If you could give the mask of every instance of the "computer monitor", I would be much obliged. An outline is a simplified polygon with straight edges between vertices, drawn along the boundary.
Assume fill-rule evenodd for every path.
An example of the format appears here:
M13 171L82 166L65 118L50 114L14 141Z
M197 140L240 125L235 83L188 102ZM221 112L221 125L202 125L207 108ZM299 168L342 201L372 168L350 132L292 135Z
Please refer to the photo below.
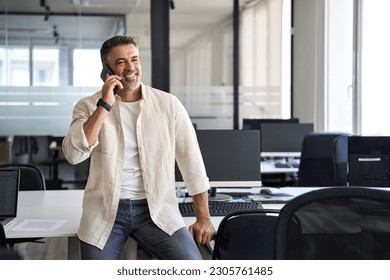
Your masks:
M260 158L260 130L197 130L196 132L203 159L212 189L209 200L226 200L231 197L220 198L222 197L216 197L216 187L229 188L243 188L261 187ZM176 187L184 187L184 183L180 172L176 166Z
M270 118L272 119L265 118L267 119L243 119L243 128L244 130L251 129L260 129L261 124L266 123L299 123L299 118L281 119L276 119Z
M351 186L386 187L390 187L390 136L348 136L348 185Z
M314 127L312 123L264 123L260 125L261 139L260 143L261 151L261 157L299 157L301 152L303 140L306 134L313 131Z

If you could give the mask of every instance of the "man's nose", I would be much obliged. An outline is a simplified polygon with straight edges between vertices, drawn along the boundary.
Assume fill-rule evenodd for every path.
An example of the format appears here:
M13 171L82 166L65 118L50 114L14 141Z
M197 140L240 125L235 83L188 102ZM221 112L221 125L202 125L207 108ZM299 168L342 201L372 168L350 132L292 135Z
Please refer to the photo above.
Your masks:
M126 61L126 68L132 70L135 68L134 65L135 64L131 61Z

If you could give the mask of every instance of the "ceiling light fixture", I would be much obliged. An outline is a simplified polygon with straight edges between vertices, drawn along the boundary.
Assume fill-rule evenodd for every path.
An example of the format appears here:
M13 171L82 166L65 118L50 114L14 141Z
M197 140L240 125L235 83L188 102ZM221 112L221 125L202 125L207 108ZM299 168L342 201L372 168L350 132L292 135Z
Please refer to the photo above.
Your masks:
M50 8L51 7L47 6L45 7L46 11L44 18L44 21L48 21L50 14Z
M53 36L55 39L55 40L56 45L59 41L59 38L60 36L57 30L57 26L55 24L53 27Z

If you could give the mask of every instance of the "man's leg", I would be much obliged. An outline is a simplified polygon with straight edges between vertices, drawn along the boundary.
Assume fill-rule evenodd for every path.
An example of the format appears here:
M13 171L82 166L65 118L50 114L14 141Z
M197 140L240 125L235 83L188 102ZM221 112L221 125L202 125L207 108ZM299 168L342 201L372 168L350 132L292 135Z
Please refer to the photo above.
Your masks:
M196 244L192 236L186 228L182 228L178 230L171 236L170 236L154 224L150 216L148 205L146 200L140 201L132 201L133 230L131 233L131 237L136 240L138 244L142 246L147 252L158 259L171 260L178 260L185 259L193 260L203 259Z
M184 227L178 230L171 236L170 236L159 228L151 221L149 223L144 225L137 230L132 234L133 238L149 253L158 259L171 260L202 260L202 257L198 248L192 236L189 232L188 229Z
M92 245L86 243L80 240L81 259L86 260L116 260L120 258L124 245L127 240L131 230L131 204L130 200L120 200L120 201L116 218L114 225L106 244L102 250Z

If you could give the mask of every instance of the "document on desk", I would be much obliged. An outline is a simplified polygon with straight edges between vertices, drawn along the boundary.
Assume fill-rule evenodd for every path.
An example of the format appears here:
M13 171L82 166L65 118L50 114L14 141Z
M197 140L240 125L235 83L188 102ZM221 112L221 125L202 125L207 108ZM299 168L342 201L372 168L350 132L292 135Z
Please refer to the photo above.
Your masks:
M67 220L57 220L37 219L27 219L19 223L9 230L19 232L51 232L57 230L67 222Z

